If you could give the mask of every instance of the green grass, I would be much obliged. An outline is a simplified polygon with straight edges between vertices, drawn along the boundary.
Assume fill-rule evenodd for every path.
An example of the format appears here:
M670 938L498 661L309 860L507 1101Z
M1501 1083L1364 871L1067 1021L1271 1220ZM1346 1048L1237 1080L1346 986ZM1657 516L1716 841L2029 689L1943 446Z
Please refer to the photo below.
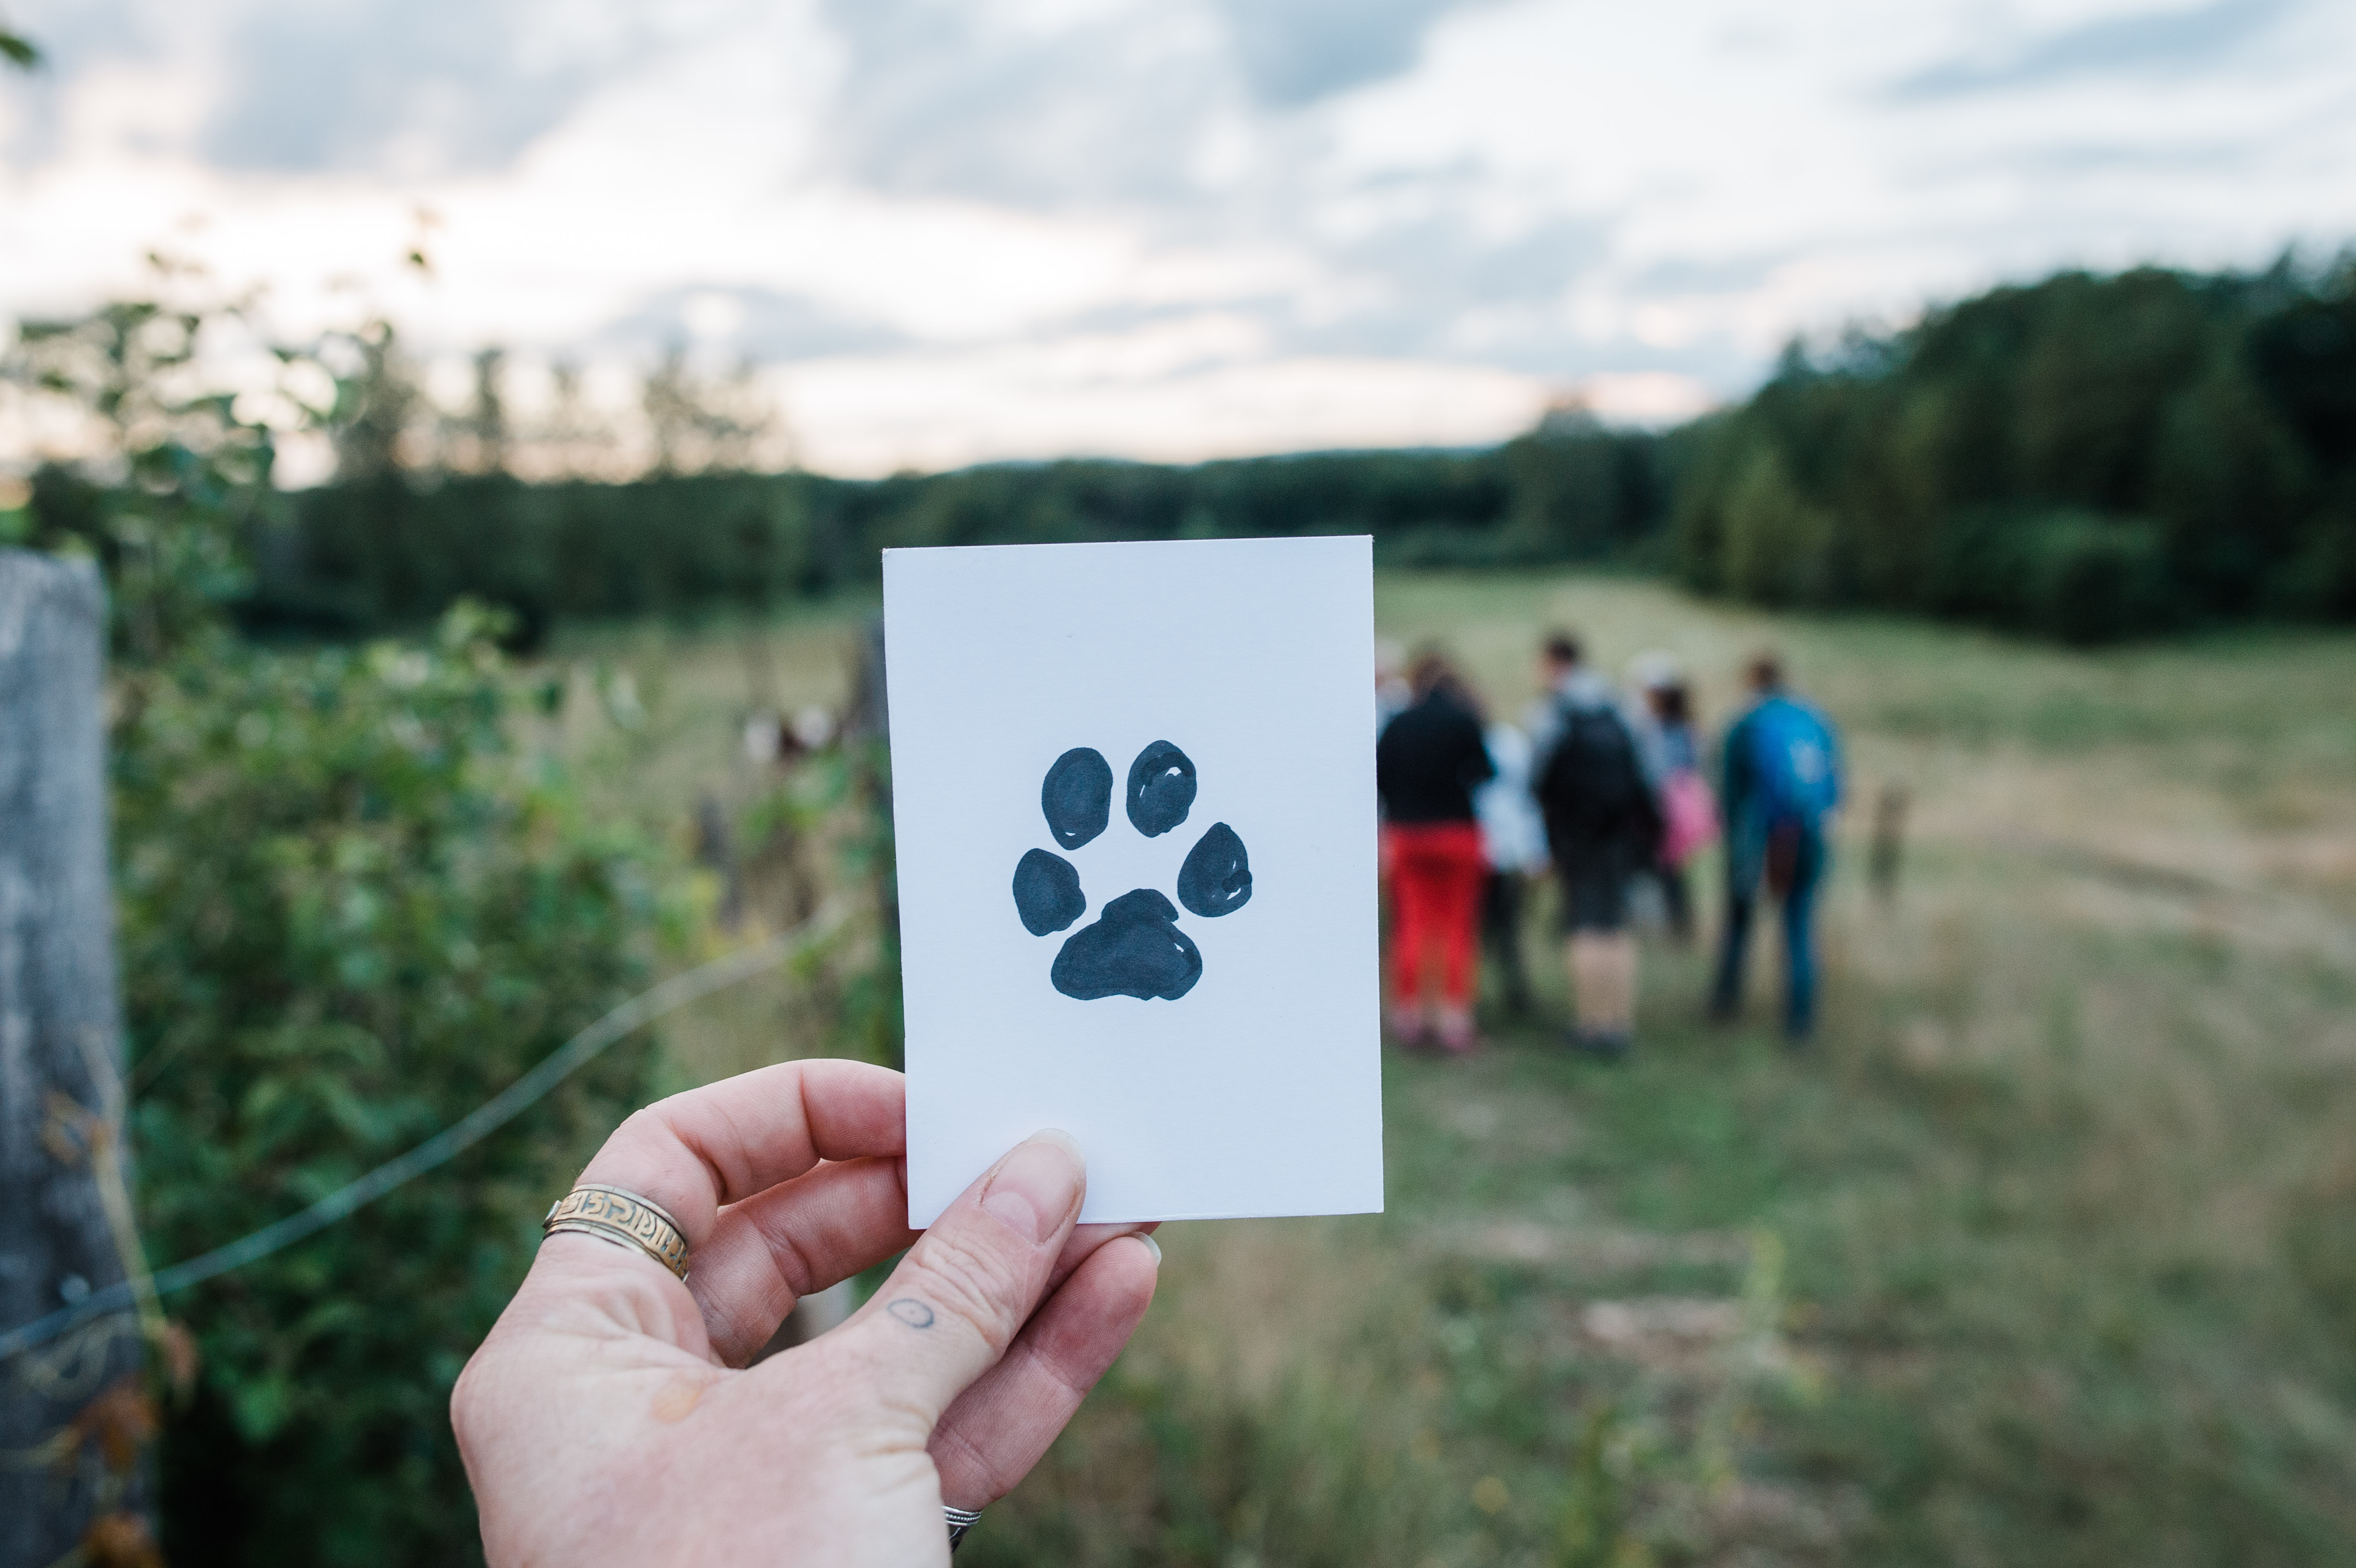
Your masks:
M1858 798L1902 783L1914 802L1904 880L1886 907L1865 889L1852 811L1826 901L1826 1020L1819 1048L1795 1059L1765 1029L1772 971L1758 973L1751 1024L1721 1032L1699 1021L1700 955L1648 948L1640 1051L1618 1070L1566 1060L1547 1021L1495 1020L1479 1060L1386 1061L1390 1211L1377 1219L1171 1226L1162 1293L1134 1346L1041 1469L979 1528L959 1558L968 1564L1984 1563L2265 1565L2356 1563L2356 636L2260 633L2084 655L1911 622L1764 616L1622 579L1386 575L1376 585L1380 629L1403 643L1444 640L1505 714L1532 696L1531 649L1547 626L1575 626L1607 667L1662 647L1697 672L1707 715L1724 717L1743 654L1771 642L1846 727ZM590 720L571 741L617 804L680 829L696 790L755 791L734 759L734 724L766 667L797 702L840 698L846 634L865 606L841 606L755 631L601 633L563 655L634 671L648 719L630 733ZM670 1031L681 1073L705 1076L797 1051L791 987L780 982ZM1552 1016L1563 985L1534 921L1530 951Z

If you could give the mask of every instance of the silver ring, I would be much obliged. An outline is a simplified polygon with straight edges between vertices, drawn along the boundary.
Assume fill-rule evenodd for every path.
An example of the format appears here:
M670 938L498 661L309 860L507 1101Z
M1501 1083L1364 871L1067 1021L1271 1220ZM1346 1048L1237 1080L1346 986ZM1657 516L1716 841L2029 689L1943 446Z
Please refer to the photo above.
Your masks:
M955 1551L969 1529L980 1520L982 1509L967 1510L943 1505L951 1552Z

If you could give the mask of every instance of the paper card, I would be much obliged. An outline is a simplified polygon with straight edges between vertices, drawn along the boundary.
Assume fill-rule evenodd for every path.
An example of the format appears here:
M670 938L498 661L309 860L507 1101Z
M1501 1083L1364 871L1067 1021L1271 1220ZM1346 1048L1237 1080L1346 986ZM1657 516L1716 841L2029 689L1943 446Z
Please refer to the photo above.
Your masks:
M909 1223L923 1228L1012 1145L1044 1126L1067 1130L1087 1151L1087 1221L1371 1212L1382 1208L1370 540L1363 537L905 549L884 551L886 659L905 1007Z

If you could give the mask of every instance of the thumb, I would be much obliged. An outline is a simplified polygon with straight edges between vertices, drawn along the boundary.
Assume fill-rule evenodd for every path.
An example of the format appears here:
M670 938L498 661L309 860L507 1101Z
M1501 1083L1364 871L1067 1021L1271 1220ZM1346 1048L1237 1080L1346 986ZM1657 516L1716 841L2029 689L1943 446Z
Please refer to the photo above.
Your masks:
M999 1361L1033 1311L1050 1282L1051 1272L1078 1215L1086 1186L1084 1156L1074 1139L1051 1129L1034 1135L1001 1160L952 1204L923 1236L841 1336L843 1350L865 1360L884 1408L916 1415L929 1431L959 1393Z

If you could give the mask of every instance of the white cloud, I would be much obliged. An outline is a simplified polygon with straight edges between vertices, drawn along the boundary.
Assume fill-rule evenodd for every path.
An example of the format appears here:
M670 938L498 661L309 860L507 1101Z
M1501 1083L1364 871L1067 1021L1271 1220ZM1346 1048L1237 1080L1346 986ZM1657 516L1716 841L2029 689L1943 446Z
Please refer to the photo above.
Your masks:
M225 285L267 283L277 324L297 333L387 310L423 350L455 358L483 344L643 360L669 337L771 355L809 461L847 472L1073 451L1187 457L1304 445L1485 441L1512 432L1555 390L1576 389L1607 416L1661 421L1746 389L1785 338L2065 264L2261 265L2286 242L2330 248L2356 235L2356 101L2340 64L2356 46L2356 10L2324 0L1953 0L1916 6L1832 0L1772 14L1730 0L1604 7L1585 0L702 0L657 10L590 1L42 0L21 17L57 59L48 76L0 84L0 310L62 309L139 287L139 256L157 243L204 259ZM435 265L422 278L400 260L422 232Z
M785 407L808 452L832 454L839 472L876 475L901 467L938 468L985 461L1076 454L1112 454L1166 461L1359 445L1460 445L1493 442L1528 426L1545 406L1547 388L1531 377L1480 367L1298 356L1236 361L1205 357L1133 338L807 363L784 375Z

